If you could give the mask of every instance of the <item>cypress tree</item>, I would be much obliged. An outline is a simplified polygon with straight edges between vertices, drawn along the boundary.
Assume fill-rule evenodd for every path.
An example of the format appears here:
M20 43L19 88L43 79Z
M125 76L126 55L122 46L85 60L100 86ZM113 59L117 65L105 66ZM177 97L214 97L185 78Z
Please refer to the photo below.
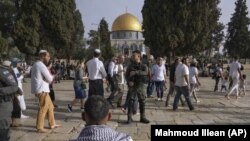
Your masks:
M81 20L81 16L79 12L76 8L75 0L39 0L23 0L18 12L17 20L15 25L14 32L15 42L20 50L22 52L29 56L34 56L41 49L46 49L48 50L57 57L62 58L69 58L71 54L70 51L79 46L79 42L83 37L84 28Z
M236 55L240 57L245 57L249 58L249 53L250 47L249 43L250 35L249 28L250 20L248 16L247 18L248 13L246 4L246 0L237 0L235 3L235 11L232 16L230 21L228 24L228 30L227 28L228 33L226 39L225 48L227 51L228 55L232 57Z

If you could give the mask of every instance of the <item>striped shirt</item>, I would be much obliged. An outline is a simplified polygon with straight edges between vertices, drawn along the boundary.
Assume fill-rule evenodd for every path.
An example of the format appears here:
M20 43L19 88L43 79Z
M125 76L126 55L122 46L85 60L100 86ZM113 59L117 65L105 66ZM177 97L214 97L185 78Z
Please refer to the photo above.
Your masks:
M81 132L77 139L72 141L133 141L131 137L132 136L126 135L128 134L118 132L109 127L105 125L88 125L90 126L86 126Z

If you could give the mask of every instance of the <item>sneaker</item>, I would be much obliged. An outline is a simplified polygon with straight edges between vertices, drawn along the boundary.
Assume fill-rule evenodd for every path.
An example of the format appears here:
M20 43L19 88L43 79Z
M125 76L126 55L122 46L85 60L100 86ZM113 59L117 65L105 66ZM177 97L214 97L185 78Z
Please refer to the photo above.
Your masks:
M127 113L125 108L121 108L122 111L125 115Z
M160 101L160 98L157 98L157 101Z
M200 100L197 100L196 103L200 103Z
M68 105L68 111L71 112L72 112L72 107L69 103Z
M30 117L22 114L21 117L22 119L26 119Z

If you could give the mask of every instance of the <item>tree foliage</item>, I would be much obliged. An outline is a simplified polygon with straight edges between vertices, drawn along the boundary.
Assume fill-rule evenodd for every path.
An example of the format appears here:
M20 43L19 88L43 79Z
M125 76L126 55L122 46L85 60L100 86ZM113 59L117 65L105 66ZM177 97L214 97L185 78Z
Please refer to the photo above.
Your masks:
M90 46L89 50L90 52L94 50L95 48L99 48L99 45L102 52L102 58L106 60L111 58L115 53L115 49L111 46L110 37L110 32L108 28L108 24L106 20L103 18L102 18L99 24L97 32L96 30L90 30L89 34L88 32L90 39L88 41L89 46Z
M14 30L14 34L15 42L20 50L22 52L29 56L33 56L41 49L46 49L59 58L69 58L72 53L70 52L76 48L81 46L81 41L83 37L84 30L80 12L76 8L75 0L23 0L20 8L18 12L17 19Z
M114 56L115 52L114 48L111 45L110 36L110 32L108 28L108 24L106 20L103 18L102 18L99 24L99 28L98 30L100 34L100 39L102 54L102 56L104 59L105 60L109 59Z
M250 20L248 16L247 18L248 13L246 4L246 0L238 0L235 2L236 8L235 6L235 11L231 18L230 22L228 24L228 34L226 38L225 48L230 56L232 57L236 55L240 57L245 57L249 58L250 47L249 42L250 44L250 33L249 28Z
M1 0L0 3L0 29L2 36L2 37L6 38L11 36L12 31L15 18L16 13L15 0Z
M218 22L220 14L220 9L218 8L219 0L176 0L166 1L145 0L144 5L142 10L143 20L143 33L145 40L145 44L150 47L151 53L158 56L162 56L168 54L177 54L181 55L196 54L208 47L209 43L213 41L208 37L214 37L213 33L216 34L215 29L220 25Z
M1 36L1 33L0 35L0 57L1 55L1 54L5 52L8 46L8 43L6 39Z
M1 0L0 3L0 58L7 57L9 44L8 42L8 38L12 37L11 36L12 31L16 13L15 2L14 0Z

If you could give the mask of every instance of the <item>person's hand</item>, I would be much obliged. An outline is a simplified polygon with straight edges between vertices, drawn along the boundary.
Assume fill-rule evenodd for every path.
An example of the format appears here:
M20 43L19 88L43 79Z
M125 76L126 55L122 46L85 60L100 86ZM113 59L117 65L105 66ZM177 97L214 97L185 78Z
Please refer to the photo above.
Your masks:
M135 75L136 73L136 71L131 71L130 73L130 77Z
M23 93L21 89L19 88L18 87L17 95L23 95Z
M201 86L201 84L202 83L198 82L198 85Z
M130 87L134 86L134 82L130 81L128 84L130 85L128 86L132 86Z

